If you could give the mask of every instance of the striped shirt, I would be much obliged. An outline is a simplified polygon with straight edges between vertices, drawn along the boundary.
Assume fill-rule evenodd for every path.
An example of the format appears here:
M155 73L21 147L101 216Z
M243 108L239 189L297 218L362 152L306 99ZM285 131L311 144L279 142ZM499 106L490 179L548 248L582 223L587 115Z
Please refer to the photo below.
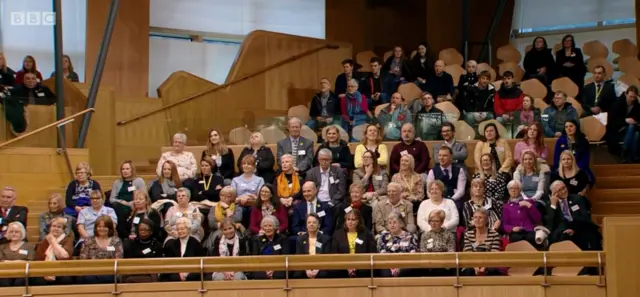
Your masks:
M476 228L470 228L465 232L464 237L464 245L463 252L495 252L499 251L501 246L501 242L500 235L495 231L491 229L488 230L486 238L482 243L476 242Z

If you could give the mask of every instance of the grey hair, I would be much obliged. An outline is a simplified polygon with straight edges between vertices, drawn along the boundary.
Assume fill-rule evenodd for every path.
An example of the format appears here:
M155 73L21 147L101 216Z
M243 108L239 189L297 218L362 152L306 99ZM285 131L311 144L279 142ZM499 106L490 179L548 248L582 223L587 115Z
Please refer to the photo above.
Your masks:
M191 191L189 189L185 187L183 187L179 188L176 192L176 193L183 192L184 192L190 201L191 198Z
M489 213L485 208L479 207L481 208L477 208L474 212L474 214L479 213L480 213L486 217L484 218L489 218Z
M352 83L356 85L357 86L359 86L359 81L353 78L351 78L348 82L348 83Z
M402 190L402 186L399 183L395 182L389 182L387 186L387 188L391 187L395 187L396 189L400 191Z
M433 216L439 216L442 221L443 221L443 223L446 218L446 213L441 209L434 209L429 213L428 218L429 219Z
M177 133L173 135L173 139L177 138L181 139L179 140L186 144L187 142L187 135L183 133Z
M190 230L191 230L192 226L192 222L189 218L185 217L181 217L177 219L175 224L176 230L179 224L184 224L187 229Z
M474 60L470 60L465 64L468 65L476 65L476 67L478 63Z
M26 229L22 223L17 221L15 221L10 223L9 223L7 227L8 228L12 226L17 226L21 233L21 236L20 241L24 241L26 237Z
M512 180L507 184L507 188L509 188L513 186L519 186L517 187L521 188L521 184L520 181L516 180Z
M415 133L415 127L412 123L408 122L406 123L404 123L401 128L403 128L406 126L412 127L411 128Z
M302 126L303 123L302 122L298 117L293 117L289 118L289 119L287 123L288 123L290 126L292 122L296 122Z
M232 186L225 186L220 190L220 194L224 193L228 193L229 194L233 197L235 198L237 196L237 192L236 191Z
M271 221L276 231L280 229L279 228L280 224L278 219L274 216L272 215L268 215L263 217L260 223L260 228L262 229L265 223L269 221Z
M280 161L282 161L287 158L291 159L293 162L293 155L289 154L285 154L280 157Z
M557 180L553 182L550 186L551 191L553 191L553 189L560 185L565 186L566 186L562 180Z
M397 221L402 227L402 228L406 227L406 223L404 218L399 211L391 211L387 217L387 223L391 220L393 219Z
M319 150L318 155L322 155L327 156L331 158L332 158L332 151L330 149L326 148L323 148Z

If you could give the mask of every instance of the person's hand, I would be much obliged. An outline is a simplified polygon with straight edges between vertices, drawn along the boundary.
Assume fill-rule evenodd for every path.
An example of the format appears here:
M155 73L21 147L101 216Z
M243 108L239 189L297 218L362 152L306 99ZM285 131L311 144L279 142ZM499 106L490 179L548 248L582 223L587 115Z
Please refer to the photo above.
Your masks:
M517 227L513 227L512 232L516 232L516 233L521 231L522 229L522 227L516 226Z
M318 270L306 270L306 274L309 279L312 279L316 277L318 273Z
M587 188L584 189L578 193L580 196L586 196Z
M632 118L626 118L625 121L626 123L631 125L636 124L636 121Z
M401 198L404 199L408 199L409 195L409 193L407 192L402 192L401 194Z
M298 232L297 235L300 236L304 235L306 233L304 232Z
M227 217L230 217L234 215L234 211L230 209L227 209L225 212Z
M136 238L136 235L134 234L130 234L128 238L131 240L132 240Z
M500 227L501 223L501 221L500 220L496 221L493 225L492 228L494 231L498 231Z
M568 67L572 67L576 64L569 62L565 62L563 65L563 66Z
M484 117L481 113L474 113L474 115L473 115L476 121L480 122L481 121L485 118Z
M560 132L555 132L554 136L557 137L559 137L563 134Z
M217 190L221 190L222 189L222 185L217 185L215 189Z
M422 78L419 77L417 78L418 82L419 82L423 84L427 81L426 80Z
M505 113L505 114L502 115L503 120L508 121L510 117L509 116L509 115Z
M355 277L356 275L356 269L348 269L349 278L350 277Z
M265 233L265 231L261 229L260 229L258 233L259 236L263 236Z
M267 279L269 279L273 278L273 275L274 271L267 271L265 272L266 274Z
M538 73L541 74L545 74L547 69L545 68L547 67L542 67L538 69Z
M54 276L46 276L43 278L47 281L55 281L56 279L56 277Z
M590 109L593 114L599 114L601 111L602 110L598 107L594 107L590 108Z
M379 100L380 96L380 92L377 92L372 95L372 96L374 100Z
M224 275L224 279L227 280L233 280L234 278L235 273L233 272L225 272Z
M556 193L552 193L550 199L551 205L555 207L556 207L559 201L559 198L557 194Z
M567 234L571 236L575 235L574 234L574 230L570 229L566 229L563 233Z
M394 268L389 270L391 270L391 272L392 276L397 277L399 274L400 269Z
M333 118L329 117L327 118L325 118L326 123L329 124L333 122Z
M51 245L55 242L56 242L56 239L50 232L46 237L47 242Z
M373 172L373 165L371 164L367 165L364 166L365 175L369 177L370 177Z
M396 105L392 104L389 105L391 112L392 112L396 109Z
M520 201L519 204L520 207L525 207L530 208L532 206L530 202L526 201L522 200L524 201Z
M74 210L79 213L83 208L79 206L75 206Z
M187 279L188 273L181 273L179 274L180 280L185 281Z

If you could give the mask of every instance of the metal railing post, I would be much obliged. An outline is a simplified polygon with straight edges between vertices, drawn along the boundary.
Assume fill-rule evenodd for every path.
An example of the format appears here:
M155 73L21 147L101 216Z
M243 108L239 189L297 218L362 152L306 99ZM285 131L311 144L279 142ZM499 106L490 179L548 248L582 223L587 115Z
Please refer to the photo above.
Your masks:
M60 120L65 117L64 94L64 80L65 78L63 72L63 50L62 7L61 0L53 0L53 11L55 14L54 37L54 49L55 71L55 91L57 100L56 105L56 120ZM59 143L58 148L62 147L63 143ZM59 132L64 135L64 130Z

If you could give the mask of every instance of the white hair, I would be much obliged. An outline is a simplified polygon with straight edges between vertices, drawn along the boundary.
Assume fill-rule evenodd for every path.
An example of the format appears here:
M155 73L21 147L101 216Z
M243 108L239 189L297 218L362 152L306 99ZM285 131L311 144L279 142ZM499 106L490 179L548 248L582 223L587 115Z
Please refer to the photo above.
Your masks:
M557 180L553 182L550 186L551 191L552 191L556 188L561 185L564 186L565 186L564 182L561 180Z
M473 65L477 66L477 62L474 60L469 60L466 65Z
M347 82L349 83L356 84L354 85L359 86L359 81L353 78L352 78Z
M520 181L516 180L512 180L507 184L507 188L509 188L513 186L518 186L518 188L521 188L521 184Z
M173 135L173 139L175 139L177 138L182 142L186 144L187 142L187 135L183 133L177 133Z
M291 125L292 123L292 122L300 124L302 127L302 121L297 117L291 117L290 119L289 117L288 124Z
M387 186L387 188L391 187L395 187L397 190L402 191L402 187L399 183L395 182L389 182Z
M21 234L20 241L24 241L26 237L26 230L24 226L21 222L15 221L10 223L9 223L7 228L9 228L13 226L16 226L20 232Z
M175 224L176 230L179 225L182 224L189 230L190 230L192 226L192 222L189 218L185 217L182 217L178 218Z
M264 224L269 221L271 221L276 231L279 230L279 221L275 216L271 215L268 215L263 217L260 223L260 227L263 228Z
M280 159L281 163L284 159L290 158L289 159L293 160L293 155L289 154L285 154L281 156Z
M318 155L328 156L328 157L332 158L332 151L330 149L326 148L323 148L319 150Z

